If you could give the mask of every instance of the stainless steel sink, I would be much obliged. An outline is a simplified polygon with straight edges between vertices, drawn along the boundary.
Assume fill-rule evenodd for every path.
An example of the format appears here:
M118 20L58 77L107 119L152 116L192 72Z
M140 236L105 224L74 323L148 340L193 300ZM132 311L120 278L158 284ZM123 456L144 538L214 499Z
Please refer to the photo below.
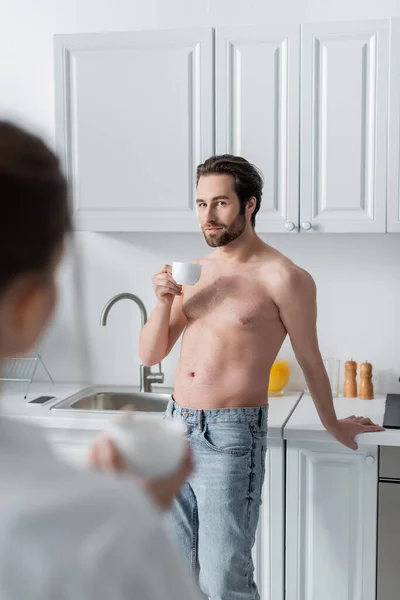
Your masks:
M117 412L125 409L132 408L138 412L157 413L164 412L171 397L172 390L165 388L159 388L159 391L147 392L140 392L139 388L111 386L91 386L68 398L63 400L51 407L51 410L61 410L95 412L105 412L103 411Z

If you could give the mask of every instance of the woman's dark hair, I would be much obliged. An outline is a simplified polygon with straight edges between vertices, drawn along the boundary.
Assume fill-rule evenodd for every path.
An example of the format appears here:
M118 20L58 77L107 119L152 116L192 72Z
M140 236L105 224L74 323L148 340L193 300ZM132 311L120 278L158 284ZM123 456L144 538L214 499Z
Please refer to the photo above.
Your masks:
M66 232L70 230L71 223L68 205L68 193L66 180L61 170L58 158L45 144L41 139L8 122L0 121L0 280L0 293L17 277L25 273L34 272L40 273L48 267L58 247L62 245Z
M256 206L251 218L251 222L253 227L255 226L255 218L260 208L262 197L263 181L263 177L260 171L253 165L245 159L241 157L227 154L209 157L204 163L199 165L197 169L197 185L200 177L215 174L227 174L233 176L235 183L235 190L240 202L240 213L244 215L246 205L251 197L256 197Z

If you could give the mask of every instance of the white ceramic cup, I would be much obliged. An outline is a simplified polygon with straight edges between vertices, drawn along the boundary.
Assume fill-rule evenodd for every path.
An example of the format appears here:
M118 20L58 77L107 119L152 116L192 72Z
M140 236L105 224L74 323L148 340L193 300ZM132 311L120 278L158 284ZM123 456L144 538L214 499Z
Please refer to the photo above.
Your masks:
M201 266L200 264L180 262L173 262L172 269L172 275L175 281L180 285L192 285L196 284L199 280L201 275Z
M135 413L122 415L110 423L105 432L108 437L112 439L132 470L138 475L153 479L168 476L175 472L183 461L187 445L186 435L187 431L186 425L180 421L167 418L161 419L142 414L139 418Z

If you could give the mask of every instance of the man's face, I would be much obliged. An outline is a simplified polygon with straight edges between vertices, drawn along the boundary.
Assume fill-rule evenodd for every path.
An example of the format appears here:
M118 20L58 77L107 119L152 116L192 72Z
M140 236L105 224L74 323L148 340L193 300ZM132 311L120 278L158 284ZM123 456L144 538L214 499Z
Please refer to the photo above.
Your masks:
M197 201L199 220L205 239L208 245L212 247L217 247L224 246L236 239L242 234L246 226L246 216L240 213L240 202L234 188L234 179L231 175L221 174L213 174L200 177L197 188Z

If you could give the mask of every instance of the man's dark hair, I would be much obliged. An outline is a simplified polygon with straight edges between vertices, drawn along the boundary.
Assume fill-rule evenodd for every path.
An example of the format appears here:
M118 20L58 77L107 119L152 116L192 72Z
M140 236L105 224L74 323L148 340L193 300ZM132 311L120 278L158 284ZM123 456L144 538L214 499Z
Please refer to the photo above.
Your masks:
M234 178L235 186L235 190L240 202L240 214L245 214L246 205L251 197L256 197L256 206L251 218L251 222L253 227L255 226L255 218L260 208L262 198L263 180L261 172L253 165L245 159L241 157L228 154L211 156L204 163L199 165L197 169L197 185L200 177L215 174L226 174L230 175Z
M67 184L57 157L45 144L41 139L8 122L0 121L0 293L17 277L25 273L41 273L49 266L56 250L61 246L65 236L71 225L68 204Z

